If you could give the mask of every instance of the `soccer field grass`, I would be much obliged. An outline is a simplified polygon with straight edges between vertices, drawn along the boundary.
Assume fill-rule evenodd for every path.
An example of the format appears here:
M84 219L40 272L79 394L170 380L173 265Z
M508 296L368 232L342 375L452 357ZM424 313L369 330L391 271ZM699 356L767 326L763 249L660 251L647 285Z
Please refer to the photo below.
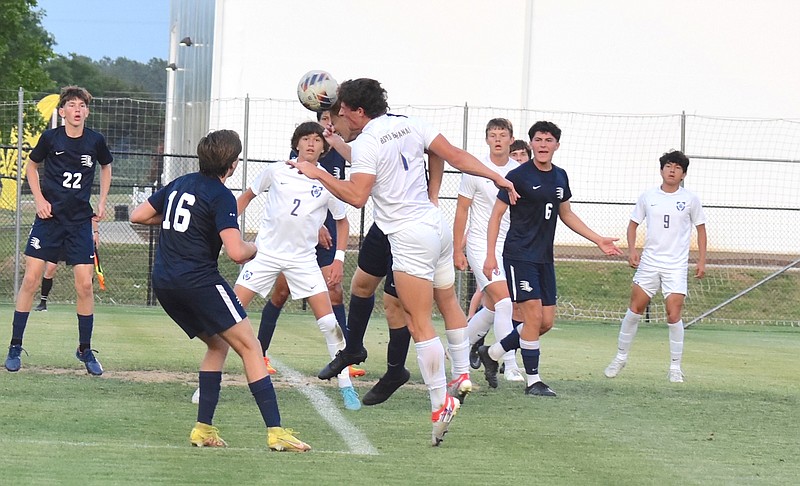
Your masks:
M279 374L273 376L285 426L293 428L315 449L307 454L276 453L266 450L264 427L243 378L241 363L236 355L229 356L221 399L214 421L230 447L224 450L191 448L187 438L196 418L196 407L188 400L196 386L196 370L203 351L202 343L188 340L160 309L98 307L93 345L106 371L102 378L90 377L73 355L78 332L73 305L54 305L48 313L32 313L25 338L22 371L13 374L0 370L0 468L4 482L19 484L461 484L796 484L800 473L800 408L800 331L789 328L708 328L701 325L687 330L684 360L685 384L670 384L667 379L668 354L667 331L663 324L641 326L626 369L613 381L601 374L616 350L617 325L561 322L542 339L542 377L560 395L553 399L523 396L521 385L501 381L498 390L488 389L481 371L473 372L474 390L457 416L441 448L430 447L429 402L411 349L408 365L413 378L386 403L354 412L344 410L336 387L315 377L327 360L324 342L310 314L282 315L270 355L278 362ZM367 376L353 381L362 396L385 369L386 326L382 318L374 317L367 335ZM7 340L13 308L5 304L6 334Z

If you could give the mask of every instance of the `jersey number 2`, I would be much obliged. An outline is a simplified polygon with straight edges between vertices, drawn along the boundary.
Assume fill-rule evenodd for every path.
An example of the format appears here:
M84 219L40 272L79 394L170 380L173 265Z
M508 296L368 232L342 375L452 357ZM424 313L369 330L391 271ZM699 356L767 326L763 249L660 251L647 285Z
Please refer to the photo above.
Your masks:
M162 224L162 228L167 230L172 227L175 231L181 232L185 232L188 228L191 216L191 213L187 206L191 206L195 203L196 199L193 194L185 193L181 195L175 208L174 214L171 214L174 200L177 195L177 191L173 191L168 198L168 203Z

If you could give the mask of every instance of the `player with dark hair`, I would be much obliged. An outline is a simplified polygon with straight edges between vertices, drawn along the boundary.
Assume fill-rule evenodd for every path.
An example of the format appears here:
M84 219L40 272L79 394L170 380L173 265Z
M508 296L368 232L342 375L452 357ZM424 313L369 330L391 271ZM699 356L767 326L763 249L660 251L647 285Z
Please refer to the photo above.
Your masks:
M318 326L324 337L331 358L345 346L345 337L337 322L328 293L328 284L341 282L342 262L336 261L337 281L326 281L316 259L318 232L329 210L336 221L338 236L338 249L343 251L346 246L349 229L347 222L345 205L320 184L303 176L286 164L275 164L261 172L238 199L238 208L241 213L258 194L267 192L267 200L256 240L258 251L256 258L244 265L234 288L237 295L246 307L257 293L266 296L280 273L285 276L293 298L306 299L314 314ZM319 123L310 121L299 124L292 137L292 146L298 155L297 160L304 160L318 168L318 159L330 148ZM338 382L345 408L349 410L358 410L362 406L347 370L339 371Z
M538 121L529 129L530 145L534 158L508 173L507 176L521 196L510 210L510 223L502 253L503 262L509 293L521 313L523 324L491 347L481 346L478 351L484 366L487 382L493 387L497 386L498 360L509 350L520 348L527 380L526 395L553 396L557 394L539 378L540 336L554 325L556 306L556 280L554 264L554 237L558 218L573 231L596 244L607 255L617 255L622 253L613 243L618 239L600 236L589 228L572 210L569 201L572 195L566 171L552 163L553 156L560 146L561 129L551 122ZM499 272L495 251L502 219L509 207L509 199L504 191L500 191L491 214L487 234L487 254L482 273L489 279Z
M511 144L509 150L509 156L520 164L526 162L531 159L532 154L529 145L525 141L521 140L514 140Z
M227 445L213 425L213 417L219 398L223 366L230 346L242 359L248 384L267 428L267 445L272 450L302 452L310 450L309 446L295 437L292 430L282 428L275 391L261 354L259 344L243 307L230 286L219 273L218 258L223 243L229 257L239 264L255 257L256 245L242 240L237 221L237 204L233 195L223 182L235 172L242 146L238 134L230 129L211 132L198 143L199 172L179 177L155 193L132 212L130 220L135 223L162 226L152 274L154 292L165 311L184 331L190 338L198 337L208 346L199 371L200 396L196 423L190 434L190 444L200 447L223 447Z
M455 279L452 261L452 233L448 231L441 211L430 200L425 179L424 153L426 149L463 171L490 178L501 188L512 191L512 198L516 197L512 184L466 152L451 145L439 132L420 120L387 114L386 92L377 80L362 78L341 83L338 94L341 104L340 114L352 129L362 132L351 145L352 163L350 180L338 180L313 164L299 160L291 164L312 179L318 180L341 200L360 208L372 197L375 210L374 218L378 226L388 237L392 252L394 281L401 304L409 316L409 330L415 342L420 370L429 391L433 422L432 445L439 445L460 405L459 400L447 393L448 384L445 372L444 349L431 320L435 288L443 297L436 300L444 317L454 374L463 370L464 376L469 376L468 352L469 348L465 317L456 299L453 284ZM366 360L367 353L363 346L363 331L355 332L351 321L348 344L318 375L325 380L349 365ZM460 314L460 322L447 316Z
M621 323L618 340L618 353L603 373L609 378L615 378L625 366L641 318L652 297L661 289L665 301L671 358L668 376L670 382L681 383L685 380L681 367L684 339L684 325L681 315L687 289L688 260L693 226L697 231L698 260L695 277L701 279L705 274L707 239L705 223L706 219L700 199L682 186L688 170L689 160L681 151L670 151L659 158L662 184L641 194L631 215L626 235L629 249L628 265L636 269L633 279L629 307ZM636 235L638 226L645 221L647 228L645 244L641 256L636 248Z
M11 341L5 364L6 369L13 372L20 370L23 336L36 292L47 262L57 263L60 256L73 268L77 298L76 308L78 321L79 342L76 355L90 375L102 375L103 368L95 356L91 344L94 322L93 272L94 254L92 222L103 219L111 180L113 158L103 136L85 126L92 97L86 89L75 86L67 86L61 90L58 106L59 114L65 125L44 131L35 148L30 152L26 172L26 177L34 198L36 215L25 250L26 260L24 278L16 299ZM97 165L100 165L100 193L96 212L91 209L90 198ZM44 162L44 174L40 180L38 168Z

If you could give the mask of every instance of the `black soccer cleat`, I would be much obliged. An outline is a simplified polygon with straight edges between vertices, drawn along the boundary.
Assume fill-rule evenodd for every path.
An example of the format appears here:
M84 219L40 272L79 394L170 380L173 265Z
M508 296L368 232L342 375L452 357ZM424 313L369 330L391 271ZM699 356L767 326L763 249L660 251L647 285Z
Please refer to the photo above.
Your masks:
M47 301L45 300L41 300L39 304L34 308L34 311L47 311Z
M481 337L476 343L472 345L469 355L469 360L471 368L476 369L480 369L481 365L481 361L480 357L478 353L478 348L484 345L485 337Z
M541 381L539 381L525 388L525 394L531 396L542 396L555 397L556 394L551 388Z
M339 373L350 365L361 363L367 359L368 354L366 349L362 347L360 350L354 353L348 353L344 350L338 351L332 361L321 370L318 375L318 378L324 380L328 380L339 375Z
M478 348L478 353L484 368L484 374L488 383L491 388L498 388L498 379L497 375L499 366L497 361L493 360L489 355L489 347L484 345Z
M399 378L387 378L386 375L382 376L378 381L364 396L362 400L363 404L368 406L375 405L382 403L391 397L392 394L410 379L410 373L408 369L404 368Z

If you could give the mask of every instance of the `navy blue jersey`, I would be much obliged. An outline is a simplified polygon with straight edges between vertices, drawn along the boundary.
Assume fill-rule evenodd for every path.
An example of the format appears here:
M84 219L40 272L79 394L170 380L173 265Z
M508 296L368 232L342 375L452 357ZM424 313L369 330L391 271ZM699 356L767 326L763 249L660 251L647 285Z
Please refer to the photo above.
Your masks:
M218 268L218 259L222 244L219 232L228 228L238 228L236 200L231 192L218 178L194 173L179 177L151 196L148 201L158 213L164 215L153 271L153 287L165 289L187 289L216 284L221 280Z
M41 136L36 146L30 153L29 158L37 164L44 162L44 175L39 179L43 196L51 204L53 218L61 224L71 225L83 223L95 213L89 203L96 169L95 164L107 165L112 162L113 158L102 135L88 128L84 128L82 136L77 138L70 138L63 127L46 130Z
M550 171L540 171L531 160L508 172L506 178L513 183L516 190L520 196L515 205L510 205L510 226L507 234L503 251L503 259L521 260L533 263L549 263L554 261L553 252L553 245L560 203L572 198L566 171L554 165ZM508 191L500 190L497 198L509 205Z

